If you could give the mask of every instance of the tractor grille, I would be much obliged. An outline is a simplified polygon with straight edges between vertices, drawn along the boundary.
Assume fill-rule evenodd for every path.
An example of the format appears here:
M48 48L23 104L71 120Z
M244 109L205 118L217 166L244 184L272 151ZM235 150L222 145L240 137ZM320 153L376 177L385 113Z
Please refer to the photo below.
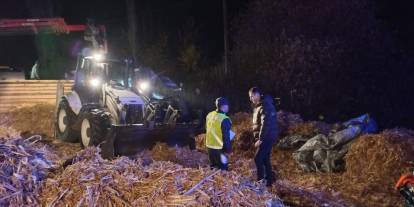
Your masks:
M138 124L143 123L143 106L140 104L132 104L126 106L126 115L125 120L127 124Z

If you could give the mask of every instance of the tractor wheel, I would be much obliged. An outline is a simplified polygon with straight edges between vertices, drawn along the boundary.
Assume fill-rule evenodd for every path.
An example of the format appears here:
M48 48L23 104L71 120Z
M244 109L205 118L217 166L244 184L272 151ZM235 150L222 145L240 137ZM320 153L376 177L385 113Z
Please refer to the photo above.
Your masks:
M75 123L77 118L75 114L70 107L68 101L63 99L59 104L56 117L55 126L57 134L57 137L66 142L77 142L79 139L79 132L75 130L72 128Z
M103 111L98 109L93 109L89 111L82 114L81 131L81 142L82 146L86 147L91 146L97 146L103 143L108 133L108 130L110 126L109 116Z

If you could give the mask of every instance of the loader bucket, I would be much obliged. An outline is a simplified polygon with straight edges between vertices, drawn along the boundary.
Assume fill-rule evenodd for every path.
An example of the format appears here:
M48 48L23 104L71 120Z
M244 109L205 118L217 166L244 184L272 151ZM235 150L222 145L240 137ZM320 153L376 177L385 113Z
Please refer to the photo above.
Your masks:
M143 126L129 125L124 126L113 126L114 136L114 146L115 154L120 155L132 155L142 151L146 149L151 149L157 142L161 142L166 143L170 146L188 146L192 149L195 149L195 143L194 138L196 131L196 126L192 125L178 125L173 128L164 126L160 127L156 127L152 129L149 129Z

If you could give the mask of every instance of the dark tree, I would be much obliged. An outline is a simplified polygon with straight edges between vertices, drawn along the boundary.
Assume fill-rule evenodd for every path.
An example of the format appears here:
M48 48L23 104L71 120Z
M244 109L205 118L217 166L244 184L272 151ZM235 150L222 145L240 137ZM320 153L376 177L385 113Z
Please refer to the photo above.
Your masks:
M290 0L254 0L249 3L247 11L238 18L233 24L236 29L235 46L232 59L234 68L234 72L241 83L241 87L245 89L254 84L261 85L268 91L275 95L281 96L284 107L304 114L313 118L320 114L327 116L331 120L345 119L357 114L367 112L381 118L382 124L391 124L390 119L403 119L403 115L396 112L402 102L390 101L394 91L404 89L404 75L410 64L409 60L399 48L393 33L382 21L377 18L377 6L375 0L320 0L312 1Z

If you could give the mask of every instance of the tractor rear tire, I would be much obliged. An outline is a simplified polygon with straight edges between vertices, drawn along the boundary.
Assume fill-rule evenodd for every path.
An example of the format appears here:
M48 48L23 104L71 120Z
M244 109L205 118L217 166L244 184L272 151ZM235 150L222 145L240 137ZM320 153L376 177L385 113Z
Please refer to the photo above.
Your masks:
M64 99L62 100L61 100L58 107L55 125L57 136L60 139L66 142L78 142L79 138L79 131L77 131L72 128L75 123L77 118L75 114L70 107L68 102Z

